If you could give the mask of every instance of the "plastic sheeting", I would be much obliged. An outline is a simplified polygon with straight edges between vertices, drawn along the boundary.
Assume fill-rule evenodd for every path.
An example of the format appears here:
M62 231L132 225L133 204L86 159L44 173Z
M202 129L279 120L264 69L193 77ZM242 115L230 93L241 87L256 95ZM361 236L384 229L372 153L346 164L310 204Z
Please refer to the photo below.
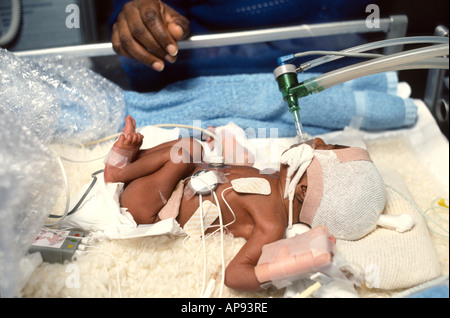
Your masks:
M118 132L123 124L125 109L122 92L120 88L82 65L67 61L42 59L36 60L20 58L4 50L0 50L0 200L0 297L19 297L24 274L22 269L27 252L37 232L41 229L52 210L63 186L60 168L55 155L50 152L48 145L53 142L66 143L82 143Z
M36 234L44 224L45 220L59 195L62 184L61 174L58 168L56 160L44 145L27 129L19 124L15 118L0 109L0 137L1 141L0 146L0 241L0 289L2 297L12 297L18 294L18 283L21 279L20 264Z
M34 59L19 57L5 50L0 50L0 108L10 112L25 126L41 140L46 143L51 142L84 142L94 140L118 132L122 127L125 115L125 107L122 90L118 86L86 67L82 63L69 59L62 60L58 58L48 59L44 58Z

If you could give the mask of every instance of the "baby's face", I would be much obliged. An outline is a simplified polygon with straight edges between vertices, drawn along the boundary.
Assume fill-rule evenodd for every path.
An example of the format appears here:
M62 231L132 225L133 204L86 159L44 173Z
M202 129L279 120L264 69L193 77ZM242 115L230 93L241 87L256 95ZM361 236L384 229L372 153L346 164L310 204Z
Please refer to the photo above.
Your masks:
M309 145L314 149L319 150L326 150L341 149L348 148L348 146L338 145L327 144L320 138L315 138L314 140L310 140L306 142L305 143ZM290 147L291 148L296 147L300 145L301 144L295 144Z
M311 145L314 149L319 150L327 150L340 149L349 148L348 146L338 145L327 144L320 138L315 138L314 141L312 141Z

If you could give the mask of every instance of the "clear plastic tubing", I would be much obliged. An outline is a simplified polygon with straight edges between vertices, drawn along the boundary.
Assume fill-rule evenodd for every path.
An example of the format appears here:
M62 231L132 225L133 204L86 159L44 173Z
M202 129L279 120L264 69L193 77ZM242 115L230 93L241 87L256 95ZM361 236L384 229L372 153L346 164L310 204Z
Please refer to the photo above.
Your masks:
M431 59L427 59L412 63L401 64L397 65L396 65L393 70L391 66L385 69L384 68L380 68L379 72L384 72L396 70L422 69L449 69L449 58L433 58Z
M391 71L408 70L413 69L449 69L449 58L432 58L430 59L426 59L412 63L398 64L394 66L382 67L378 68L376 73L386 72Z
M398 70L399 67L403 67L409 63L409 68L414 69L414 63L417 63L429 58L440 56L444 56L449 54L449 44L439 44L426 47L393 54L383 57L364 62L349 66L314 77L303 82L304 86L309 92L314 93L353 79L358 78L377 73L381 71L392 70L390 71Z
M449 42L449 38L445 37L433 36L416 36L414 37L405 37L390 39L374 42L369 43L342 50L342 52L349 53L359 53L381 48L400 45L415 44L429 43L440 44L444 44ZM303 71L305 71L312 68L332 61L343 57L342 56L328 55L310 61L302 64L300 67Z

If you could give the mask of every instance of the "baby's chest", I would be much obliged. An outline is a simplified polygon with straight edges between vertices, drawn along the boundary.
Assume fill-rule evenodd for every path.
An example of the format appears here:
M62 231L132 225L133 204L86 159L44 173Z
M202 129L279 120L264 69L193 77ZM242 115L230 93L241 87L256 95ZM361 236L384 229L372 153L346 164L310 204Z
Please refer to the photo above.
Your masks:
M248 238L257 222L264 220L267 213L275 213L274 198L276 197L272 191L272 186L267 180L260 178L240 178L221 184L214 188L213 193L192 193L192 189L187 186L180 208L180 212L177 219L188 235L201 235L202 232L211 232L218 229L222 226L226 227L229 232L236 236Z

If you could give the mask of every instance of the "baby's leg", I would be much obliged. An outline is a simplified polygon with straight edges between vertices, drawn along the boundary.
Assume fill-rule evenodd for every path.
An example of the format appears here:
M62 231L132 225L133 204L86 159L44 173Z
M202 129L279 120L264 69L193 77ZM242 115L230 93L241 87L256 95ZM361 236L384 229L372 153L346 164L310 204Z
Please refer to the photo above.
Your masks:
M169 147L173 147L177 149L181 148L190 154L191 160L195 163L201 162L203 155L203 151L202 146L199 142L192 138L182 138L179 139L163 143L152 148L139 151L136 157L136 161L144 157L144 156L151 155L157 150Z
M135 131L135 121L129 116L126 121L123 133L115 143L105 163L105 182L124 182L126 186L121 196L121 205L127 208L138 224L150 224L158 221L157 214L164 205L163 198L169 198L179 181L188 177L195 167L193 156L201 156L201 148L200 144L189 138L177 140L163 144L151 149L140 151L143 136Z
M158 214L161 209L176 187L179 182L189 176L195 168L195 165L190 158L190 154L180 147L177 152L171 147L156 150L153 156L149 155L137 160L122 170L129 177L133 177L145 173L145 175L134 179L125 187L121 197L121 206L125 207L131 213L138 224L151 224L159 221ZM180 158L174 158L177 154Z
M152 174L156 172L169 162L176 165L177 164L196 163L201 161L195 161L191 153L201 153L201 145L194 140L189 138L186 138L166 143L150 149L139 151L131 162L118 169L114 170L114 181L119 182L128 183L142 177Z

